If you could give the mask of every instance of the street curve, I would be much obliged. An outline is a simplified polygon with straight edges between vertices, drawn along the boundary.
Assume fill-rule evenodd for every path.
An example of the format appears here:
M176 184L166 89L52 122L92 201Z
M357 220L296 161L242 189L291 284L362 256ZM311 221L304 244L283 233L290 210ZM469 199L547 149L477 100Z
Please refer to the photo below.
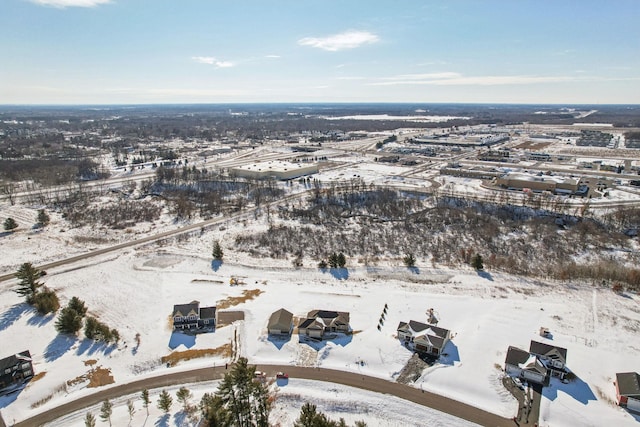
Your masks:
M267 373L268 377L274 377L277 371L287 372L291 378L297 378L335 383L374 392L392 395L451 415L480 425L494 427L514 427L513 419L508 419L447 397L398 383L357 373L331 369L282 365L257 365L256 369ZM226 366L221 366L169 373L164 375L143 379L102 390L40 413L13 425L16 427L38 426L52 422L61 417L99 403L107 399L115 399L122 396L139 393L144 389L152 389L221 379L228 370Z

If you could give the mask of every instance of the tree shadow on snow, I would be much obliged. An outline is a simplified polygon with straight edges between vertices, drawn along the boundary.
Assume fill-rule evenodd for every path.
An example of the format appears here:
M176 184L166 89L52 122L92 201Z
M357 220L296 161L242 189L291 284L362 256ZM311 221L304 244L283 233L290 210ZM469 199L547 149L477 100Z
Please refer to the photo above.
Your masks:
M493 278L491 274L490 273L483 270L478 270L477 273L481 278L491 281L493 281Z
M114 350L116 346L114 344L110 344L103 341L99 341L88 339L83 339L80 344L76 352L77 355L82 355L86 353L88 355L92 355L97 352L101 352L105 355L109 354Z
M43 326L50 322L50 321L56 316L52 314L44 316L35 313L32 317L28 319L27 324L34 326L42 327Z
M440 357L438 360L441 364L446 365L454 366L456 363L461 361L458 348L452 341L448 341L444 348Z
M155 426L158 427L168 427L169 425L170 415L168 414L164 414L155 422Z
M26 312L30 310L29 304L24 303L19 303L14 305L6 311L0 316L0 332L8 328L20 318Z
M335 278L339 280L345 280L349 278L349 273L347 268L330 268L329 271L331 275Z
M291 335L273 335L269 334L267 339L270 342L279 350L288 342L291 340Z
M173 425L178 426L188 426L189 424L188 414L183 410L179 410L181 411L176 412L173 417L174 421L173 420Z
M578 377L577 377L566 384L558 380L553 380L549 387L545 387L543 390L543 395L547 398L552 401L556 399L559 391L561 391L569 395L579 402L585 405L590 401L598 400L588 384Z
M412 267L407 267L408 270L412 273L417 275L420 274L420 269L418 267L414 266Z
M59 334L49 343L44 352L44 357L47 362L55 361L65 353L70 350L77 340L76 336L61 334Z
M186 334L178 332L173 332L171 335L170 340L168 344L168 347L173 350L174 349L183 344L187 349L193 347L196 343L196 336L194 335Z
M214 272L217 272L220 268L221 267L223 262L220 260L213 260L211 263L211 267Z

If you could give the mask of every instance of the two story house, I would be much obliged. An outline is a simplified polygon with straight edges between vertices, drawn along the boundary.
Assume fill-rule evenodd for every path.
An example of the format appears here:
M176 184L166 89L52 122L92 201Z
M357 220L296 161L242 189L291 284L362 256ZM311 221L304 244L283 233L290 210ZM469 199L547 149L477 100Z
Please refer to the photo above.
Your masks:
M19 387L27 380L34 376L34 372L30 352L27 350L22 352L0 359L0 392L12 390Z
M200 307L199 301L192 301L191 303L185 304L174 305L172 317L174 330L189 330L210 329L215 328L216 322L216 307Z

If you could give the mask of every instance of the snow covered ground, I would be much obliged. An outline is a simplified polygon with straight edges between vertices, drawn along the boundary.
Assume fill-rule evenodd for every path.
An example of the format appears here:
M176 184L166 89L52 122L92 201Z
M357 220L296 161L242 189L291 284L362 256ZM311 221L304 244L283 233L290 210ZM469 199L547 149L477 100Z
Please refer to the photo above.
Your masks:
M118 346L101 346L84 339L59 336L54 329L55 318L37 316L12 289L13 282L0 283L0 358L28 349L33 354L36 377L22 392L0 398L0 411L6 421L20 420L64 402L94 392L85 377L92 368L109 369L116 385L173 371L226 363L225 355L188 360L168 369L159 359L171 353L193 349L215 349L230 344L237 335L240 353L252 363L271 363L323 367L363 373L393 381L412 354L394 337L399 321L427 321L426 311L432 307L440 319L439 326L452 330L454 337L445 357L425 372L413 385L510 418L516 413L517 403L500 382L506 351L510 344L528 350L530 339L545 340L536 334L542 325L552 330L553 343L568 349L568 366L579 379L566 385L554 380L544 393L539 424L558 426L593 425L636 425L640 419L615 406L615 372L640 371L640 296L633 294L622 295L576 283L548 283L489 272L483 274L419 265L417 273L392 265L369 267L350 265L344 274L324 273L315 268L316 261L306 259L302 268L294 269L290 260L255 259L233 250L234 236L249 229L266 229L264 222L229 222L222 228L207 231L195 238L125 250L49 271L42 280L59 294L63 306L74 295L85 301L91 314L118 331L123 339ZM15 233L1 235L2 254L0 267L4 273L15 271L21 262L43 263L177 227L165 216L155 224L142 224L125 231L70 229L51 211L52 224L42 230L32 230L38 207L2 206L1 217L14 216L24 228ZM332 418L345 417L349 423L362 418L370 425L469 425L464 421L386 396L293 379L281 391L273 418L288 426L297 415L303 399L312 400ZM269 340L265 329L270 314L283 307L301 318L314 308L351 312L353 335L312 346L299 342L296 334L288 342ZM243 311L245 319L219 328L213 333L191 337L171 332L170 314L174 305L197 300L204 306L213 305L256 289L259 294L228 309ZM324 181L343 181L353 175L368 182L401 181L412 186L414 182L401 176L408 168L365 162L357 155L333 160L354 163L350 172L330 171L317 176ZM453 191L479 191L479 181L439 176L436 182ZM210 255L213 240L220 240L225 253L222 266L212 265ZM82 425L83 412L54 423L63 426ZM128 421L124 398L120 400L114 416ZM182 419L176 405L167 425L179 425ZM390 307L381 331L376 328L385 303ZM352 397L352 409L340 407L345 393ZM238 277L245 285L230 287L229 278ZM135 420L145 419L139 404ZM385 414L378 412L380 401L384 398ZM161 416L153 404L151 419ZM612 190L610 198L626 198ZM189 387L204 392L206 385ZM139 333L140 346L134 341Z
M70 387L64 384L88 373L87 361L96 360L94 367L109 369L116 385L176 369L186 369L226 362L225 356L194 359L168 369L159 358L174 351L216 348L230 343L236 333L239 338L239 353L254 363L274 363L322 367L359 372L393 381L411 355L394 336L399 321L426 321L426 310L433 307L440 319L439 326L452 330L454 337L445 358L424 372L414 385L507 417L514 416L517 403L501 385L501 368L509 344L527 349L531 339L543 339L536 335L541 325L551 329L553 342L568 349L568 366L580 379L568 385L553 381L542 402L541 425L588 425L634 425L637 420L616 406L613 379L616 372L637 371L640 364L638 341L640 321L640 298L636 295L620 296L609 291L572 284L552 284L500 275L420 267L417 274L400 267L350 267L344 280L311 267L292 269L288 260L250 259L230 248L234 229L205 233L201 238L164 247L152 246L91 260L60 271L49 271L44 283L58 292L64 305L74 295L86 301L90 314L120 331L123 341L116 347L97 346L86 340L59 336L54 329L55 318L38 316L4 283L0 301L0 339L3 356L28 349L34 357L36 373L47 372L18 394L0 398L0 409L5 420L19 420L73 398L93 392L82 378ZM351 312L352 335L313 346L299 342L295 334L290 341L271 341L266 334L266 324L271 313L284 307L300 318L313 308ZM262 293L229 309L244 311L245 320L218 329L213 333L189 337L171 332L170 317L173 305L198 300L204 305L214 305L230 297L239 297L247 290L258 290ZM208 254L213 239L222 239L226 262L215 269ZM376 327L385 303L390 307L381 332ZM372 413L363 418L372 425L387 425ZM229 287L230 276L240 278L246 285ZM134 343L136 334L140 334L140 347Z

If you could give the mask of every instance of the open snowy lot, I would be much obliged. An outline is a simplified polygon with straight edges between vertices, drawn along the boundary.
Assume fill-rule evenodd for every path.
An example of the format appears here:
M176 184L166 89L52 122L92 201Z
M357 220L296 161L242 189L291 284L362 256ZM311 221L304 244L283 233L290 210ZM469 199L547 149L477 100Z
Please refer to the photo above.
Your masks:
M91 315L119 331L122 339L118 346L103 346L84 339L58 335L54 327L55 317L40 317L11 290L11 282L2 283L0 310L0 339L3 357L29 349L38 375L22 392L0 398L0 410L6 421L19 420L73 398L94 392L88 377L92 369L108 370L115 384L173 371L225 363L230 356L223 349L233 348L252 363L271 363L323 367L357 372L394 381L412 354L394 337L399 321L427 321L426 310L432 307L440 320L439 326L452 330L453 338L440 362L424 371L414 385L507 417L516 414L517 402L503 387L500 379L508 345L528 349L530 339L544 340L536 334L541 326L549 327L555 344L568 349L567 365L579 378L568 385L553 380L543 397L540 419L541 425L636 425L637 419L615 405L614 373L636 371L640 368L640 297L630 294L623 295L574 283L545 283L501 275L420 267L414 273L402 267L350 267L338 273L322 272L310 265L294 270L289 260L252 259L233 251L233 234L245 227L241 222L222 231L206 232L199 238L163 246L155 244L53 270L43 280L47 286L56 290L63 306L75 295L86 302ZM300 341L295 333L289 341L270 340L265 329L270 314L283 307L299 318L314 308L350 312L353 334L311 345ZM173 305L186 303L198 299L203 306L222 304L244 313L244 320L220 327L213 333L190 336L172 333L170 317ZM183 361L169 368L160 360L173 352L219 349L217 355ZM225 262L214 266L209 255L212 240L220 240L225 252ZM303 396L308 387L293 381L281 392ZM354 420L364 419L371 425L390 425L373 413L354 416ZM376 329L385 303L389 310L381 330ZM230 287L231 276L244 284Z

